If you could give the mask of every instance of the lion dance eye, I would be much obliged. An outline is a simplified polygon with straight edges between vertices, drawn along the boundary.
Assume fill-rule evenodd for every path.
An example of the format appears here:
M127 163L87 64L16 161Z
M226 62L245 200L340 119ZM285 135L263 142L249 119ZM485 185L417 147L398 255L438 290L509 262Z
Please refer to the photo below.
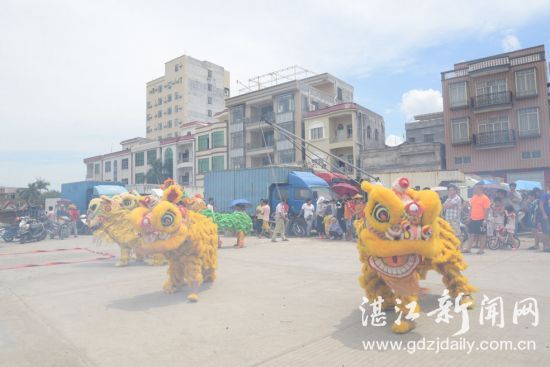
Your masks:
M172 225L174 223L175 217L173 213L168 212L164 214L161 219L161 222L163 226L168 227Z
M388 209L380 204L376 204L376 205L373 210L372 214L373 218L379 222L384 223L389 222L390 218L390 215Z
M428 225L427 225L422 228L422 238L425 239L430 239L432 236L432 227Z
M132 205L132 204L131 200L127 199L126 199L123 201L123 205L126 207L128 207Z

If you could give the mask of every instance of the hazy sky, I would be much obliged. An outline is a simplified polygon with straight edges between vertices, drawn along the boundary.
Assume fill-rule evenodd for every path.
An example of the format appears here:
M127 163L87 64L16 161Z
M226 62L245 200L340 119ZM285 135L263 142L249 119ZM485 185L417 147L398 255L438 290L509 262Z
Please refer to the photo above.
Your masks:
M145 134L145 83L163 74L165 62L184 53L222 65L232 73L232 93L236 92L235 81L295 64L317 72L330 72L355 86L355 101L385 116L388 133L402 135L404 122L416 114L441 109L440 72L452 68L453 63L524 47L550 43L550 1L513 0L461 1L313 1L103 1L47 1L3 0L0 15L0 143L0 185L19 186L41 176L57 187L63 182L83 180L86 174L82 158L120 149L120 140Z

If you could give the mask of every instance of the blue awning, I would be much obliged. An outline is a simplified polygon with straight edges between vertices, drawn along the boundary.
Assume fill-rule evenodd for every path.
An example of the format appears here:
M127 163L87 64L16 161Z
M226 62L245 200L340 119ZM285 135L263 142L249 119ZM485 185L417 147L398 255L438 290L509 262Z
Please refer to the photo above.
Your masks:
M94 196L105 196L110 197L128 192L124 186L110 185L96 185L98 186L94 186L93 192Z
M293 171L289 173L289 184L295 187L308 187L312 186L329 187L326 181L321 178L310 172L302 171Z

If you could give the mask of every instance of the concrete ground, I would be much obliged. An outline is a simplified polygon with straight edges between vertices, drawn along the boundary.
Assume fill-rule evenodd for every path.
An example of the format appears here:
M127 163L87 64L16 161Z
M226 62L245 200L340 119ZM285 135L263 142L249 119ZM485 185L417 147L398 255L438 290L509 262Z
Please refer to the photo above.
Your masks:
M26 245L0 243L0 366L355 366L433 366L437 365L474 366L491 364L495 366L550 366L550 254L524 250L531 244L525 239L519 251L489 251L483 256L469 255L467 275L479 290L476 296L476 309L469 312L470 330L462 336L467 341L534 341L537 350L525 351L450 351L427 351L365 350L364 345L373 341L415 342L444 340L460 328L460 317L457 313L449 325L437 323L425 313L437 308L437 300L443 289L439 276L433 272L422 285L430 289L421 299L423 310L416 329L407 335L393 335L388 327L362 326L359 307L363 294L357 280L361 266L353 243L300 239L274 244L265 239L247 238L247 248L239 250L231 248L234 239L224 238L225 247L220 251L218 280L213 285L202 287L198 304L186 303L185 293L166 295L160 290L167 268L135 264L126 268L114 268L115 259L55 265L58 261L82 261L101 256L80 250L54 252L26 253L38 249L45 250L80 247L117 254L115 245L96 246L88 236L76 239L52 240ZM502 296L504 303L505 326L501 328L479 324L479 310L483 294L493 297ZM531 326L529 317L520 318L518 326L511 322L514 303L533 296L538 302L540 318L538 327ZM54 264L29 268L6 269L20 264ZM391 323L395 317L392 312L388 317Z

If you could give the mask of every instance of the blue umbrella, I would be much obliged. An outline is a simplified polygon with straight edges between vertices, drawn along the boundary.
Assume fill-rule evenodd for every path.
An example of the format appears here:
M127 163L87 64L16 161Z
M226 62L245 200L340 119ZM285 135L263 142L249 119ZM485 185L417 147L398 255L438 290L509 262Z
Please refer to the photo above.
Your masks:
M541 189L542 187L541 183L536 181L521 180L517 180L516 182L515 180L517 190L532 190L536 188L537 188Z
M238 205L242 205L246 206L247 205L251 205L251 204L248 200L244 199L240 198L242 199L236 199L231 202L230 207L234 207Z

